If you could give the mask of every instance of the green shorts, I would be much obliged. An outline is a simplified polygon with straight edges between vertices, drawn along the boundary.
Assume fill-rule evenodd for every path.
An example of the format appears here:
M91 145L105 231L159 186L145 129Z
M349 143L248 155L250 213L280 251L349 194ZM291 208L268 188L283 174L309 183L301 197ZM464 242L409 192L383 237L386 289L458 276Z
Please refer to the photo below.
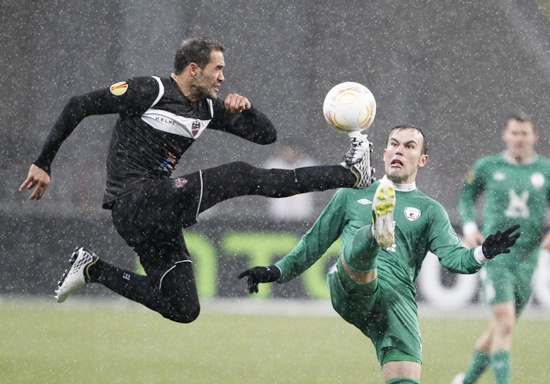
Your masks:
M397 293L394 287L390 285L381 277L368 284L359 284L350 279L343 269L339 259L329 272L327 278L333 307L343 319L355 326L371 339L377 353L377 357L381 365L389 361L412 361L422 363L421 356L422 349L416 302Z
M487 304L492 305L508 302L514 302L516 311L516 316L519 316L528 304L531 293L531 284L534 273L534 266L517 264L512 266L495 259L488 262L480 272L480 276L484 294Z

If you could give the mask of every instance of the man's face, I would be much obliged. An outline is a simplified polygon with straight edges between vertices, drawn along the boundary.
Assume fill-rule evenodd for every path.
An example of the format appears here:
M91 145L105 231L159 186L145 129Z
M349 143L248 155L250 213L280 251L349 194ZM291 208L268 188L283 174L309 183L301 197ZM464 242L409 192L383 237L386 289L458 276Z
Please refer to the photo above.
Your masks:
M387 147L384 150L384 158L385 172L388 178L395 183L402 184L407 184L415 182L418 169L426 164L428 160L428 154L422 154L423 138L420 132L414 129L406 128L407 129L396 130L391 133L388 139Z
M196 97L200 99L206 97L213 99L217 99L219 91L220 84L224 81L223 70L225 66L224 57L222 52L215 50L211 52L209 63L203 68L197 67L197 72L194 78L193 86L195 90Z
M508 153L514 158L520 160L532 154L534 146L537 141L538 137L531 122L526 121L522 122L512 119L510 119L505 128L502 137L507 147Z

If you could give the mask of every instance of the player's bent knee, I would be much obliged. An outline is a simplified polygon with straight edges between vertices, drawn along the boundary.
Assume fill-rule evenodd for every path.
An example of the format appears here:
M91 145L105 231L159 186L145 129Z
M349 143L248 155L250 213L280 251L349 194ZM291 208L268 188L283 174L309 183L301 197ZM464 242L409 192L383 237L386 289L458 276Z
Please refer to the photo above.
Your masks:
M200 313L200 305L196 304L198 305L191 307L193 308L188 308L182 309L178 311L170 311L169 313L163 314L164 317L173 321L180 323L186 323L184 324L190 323L194 321L199 317Z

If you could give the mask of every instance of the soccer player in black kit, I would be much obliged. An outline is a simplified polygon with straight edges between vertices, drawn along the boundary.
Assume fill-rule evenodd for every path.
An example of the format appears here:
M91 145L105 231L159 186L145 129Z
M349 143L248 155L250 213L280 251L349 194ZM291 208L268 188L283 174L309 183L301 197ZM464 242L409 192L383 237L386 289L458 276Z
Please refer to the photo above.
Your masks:
M70 99L49 134L39 156L31 166L27 178L19 188L32 190L30 200L40 200L49 186L51 165L62 143L86 116L118 113L119 117L113 131L107 158L107 184L102 207L111 210L114 227L138 256L147 276L118 268L102 260L93 252L81 247L72 254L69 267L60 280L56 292L57 301L62 302L73 292L88 283L98 283L127 298L145 306L176 322L189 323L198 317L200 308L191 262L181 229L196 223L198 215L221 201L244 195L260 195L270 197L284 197L301 193L346 187L365 188L373 182L373 170L370 165L370 144L364 134L350 134L351 147L344 156L343 164L300 168L294 170L260 169L243 162L235 162L173 178L171 174L182 155L207 128L230 133L255 143L265 145L276 141L276 130L268 118L253 106L246 97L230 93L225 100L218 99L219 86L224 80L224 49L218 42L204 38L190 38L183 41L175 56L174 71L169 78L137 77Z

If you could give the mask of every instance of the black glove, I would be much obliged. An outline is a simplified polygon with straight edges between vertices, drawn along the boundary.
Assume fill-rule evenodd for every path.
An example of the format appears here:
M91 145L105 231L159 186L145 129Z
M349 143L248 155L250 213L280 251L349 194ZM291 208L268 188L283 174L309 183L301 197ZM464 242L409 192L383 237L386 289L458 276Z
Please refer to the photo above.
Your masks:
M270 266L262 267L255 267L244 271L239 274L237 278L241 279L244 277L248 277L247 281L248 285L248 289L250 293L258 292L258 283L276 282L281 276L281 272L279 268L273 265Z
M520 228L520 224L516 224L503 232L499 231L491 235L486 238L482 245L482 251L484 256L488 259L492 259L499 254L504 253L510 253L509 248L513 246L520 235L520 231L511 236L513 232Z

